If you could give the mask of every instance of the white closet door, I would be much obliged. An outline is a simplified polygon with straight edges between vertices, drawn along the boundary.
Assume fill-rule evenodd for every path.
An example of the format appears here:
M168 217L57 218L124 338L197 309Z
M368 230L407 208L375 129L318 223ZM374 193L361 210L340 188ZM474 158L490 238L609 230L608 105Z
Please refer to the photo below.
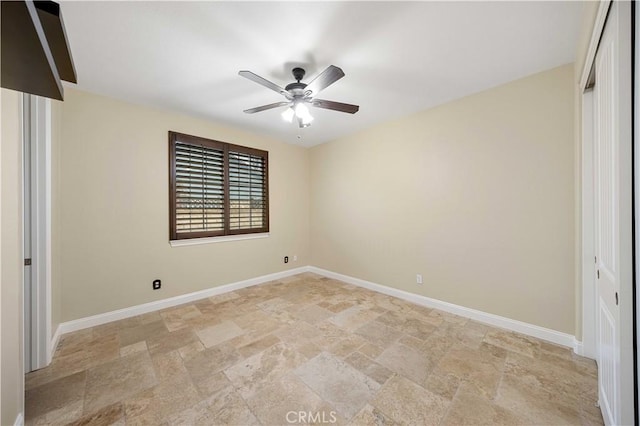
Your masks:
M631 229L630 213L631 199L630 184L631 180L629 163L631 150L630 127L630 118L631 105L629 96L630 84L626 79L628 62L625 51L627 26L624 20L629 18L630 9L628 4L613 2L595 60L596 83L594 88L595 168L595 234L597 302L596 317L598 332L598 385L600 406L605 424L614 425L625 423L629 418L629 410L634 411L627 402L629 378L625 376L628 366L627 358L628 324L621 322L621 318L627 318L628 309L621 309L622 298L630 299L631 280L628 272L631 266L631 248L629 244Z

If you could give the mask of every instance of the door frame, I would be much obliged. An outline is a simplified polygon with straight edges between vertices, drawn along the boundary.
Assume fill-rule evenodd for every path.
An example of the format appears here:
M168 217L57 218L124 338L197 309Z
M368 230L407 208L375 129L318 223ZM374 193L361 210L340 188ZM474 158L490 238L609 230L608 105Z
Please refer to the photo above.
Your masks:
M578 354L597 360L597 333L595 316L597 299L594 274L595 244L595 222L593 189L594 172L593 109L593 94L590 88L592 81L592 71L599 42L603 33L607 15L611 4L611 0L601 0L599 6L579 82L579 87L582 109L579 113L582 120L580 153L581 157L580 167L581 171L580 179L581 195L581 249L580 264L582 299L582 341L581 350Z
M23 354L24 364L23 369L25 374L33 370L35 351L33 319L33 299L32 290L33 284L32 265L27 265L26 259L32 259L31 247L32 243L32 207L33 199L31 187L33 162L31 152L33 148L32 137L32 110L30 96L22 94L22 112L23 116L22 123L23 128L22 175L22 204L23 226L23 258L25 258L23 276Z
M30 175L31 189L30 198L31 216L30 220L31 230L31 287L30 320L25 319L25 326L30 322L31 330L31 347L30 366L24 365L27 371L36 370L47 366L51 361L52 352L51 325L51 291L52 269L51 246L51 200L52 154L51 150L52 126L51 103L50 99L27 94L23 94L24 150L30 154ZM25 296L29 293L25 290Z
M582 138L581 161L581 231L582 239L581 262L582 286L582 343L580 355L596 360L598 356L596 339L598 335L596 316L597 289L595 279L595 255L594 172L594 127L593 123L594 109L594 96L592 88L582 93Z

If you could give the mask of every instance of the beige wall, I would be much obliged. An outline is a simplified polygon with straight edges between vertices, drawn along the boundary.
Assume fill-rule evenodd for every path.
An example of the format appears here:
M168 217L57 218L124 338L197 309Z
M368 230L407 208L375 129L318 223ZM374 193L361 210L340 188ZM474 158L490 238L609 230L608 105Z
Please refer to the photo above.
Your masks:
M568 333L574 334L574 131L573 127L574 73L571 64L504 85L313 148L311 154L311 265L418 294ZM425 278L422 286L415 284L418 272Z
M61 243L62 321L67 321L280 271L309 264L309 152L305 149L194 118L122 102L74 90L67 90L62 113L62 143L60 149L59 201L61 205L61 226L59 232ZM168 243L168 130L191 134L269 151L270 179L270 238L173 248ZM162 290L152 292L151 281L157 278L162 280ZM282 257L298 255L298 262L284 265Z
M307 150L185 116L126 103L70 89L59 113L63 142L54 150L54 294L54 324L67 321L308 264L446 301L573 334L576 327L574 254L574 136L573 132L574 68L568 65L495 88L349 137ZM172 248L168 245L167 130L174 130L270 150L272 235L267 239ZM282 264L281 256L298 254L299 263ZM163 279L162 291L150 291L151 279ZM424 275L425 285L415 285L415 273Z
M18 92L1 89L0 94L1 99L0 188L1 199L0 224L1 245L0 252L0 276L1 280L0 295L1 332L0 349L0 372L1 390L0 425L13 425L19 413L23 412L24 398L24 388L22 342L22 294L23 276L22 209L22 147L21 114L21 96Z

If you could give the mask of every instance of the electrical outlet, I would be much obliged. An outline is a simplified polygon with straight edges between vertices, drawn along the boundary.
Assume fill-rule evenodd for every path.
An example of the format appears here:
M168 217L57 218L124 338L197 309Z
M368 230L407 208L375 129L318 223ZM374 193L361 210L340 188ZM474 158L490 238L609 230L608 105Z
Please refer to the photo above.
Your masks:
M155 280L154 280L152 284L153 290L157 290L161 288L161 280L157 279Z
M419 284L423 284L423 278L421 274L417 274L416 277L416 283Z
M296 262L297 260L297 255L294 255L293 257L293 261Z
M289 262L289 257L287 256L284 257L284 262L285 264Z

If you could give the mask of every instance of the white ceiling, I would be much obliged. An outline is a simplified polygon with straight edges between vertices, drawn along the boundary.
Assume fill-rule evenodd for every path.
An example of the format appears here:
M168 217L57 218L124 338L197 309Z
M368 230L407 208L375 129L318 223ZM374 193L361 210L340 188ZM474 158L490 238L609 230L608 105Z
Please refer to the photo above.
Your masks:
M288 142L310 146L344 136L387 120L412 113L534 73L573 62L583 7L580 2L146 2L63 2L62 10L76 67L80 89L129 101L182 112L267 135ZM311 128L301 129L280 119L280 108L250 115L242 113L244 109L284 100L278 94L239 76L238 70L250 70L282 86L293 81L290 70L299 64L307 70L306 83L330 64L341 67L347 75L321 93L321 98L360 105L360 111L354 115L312 108L315 120Z

